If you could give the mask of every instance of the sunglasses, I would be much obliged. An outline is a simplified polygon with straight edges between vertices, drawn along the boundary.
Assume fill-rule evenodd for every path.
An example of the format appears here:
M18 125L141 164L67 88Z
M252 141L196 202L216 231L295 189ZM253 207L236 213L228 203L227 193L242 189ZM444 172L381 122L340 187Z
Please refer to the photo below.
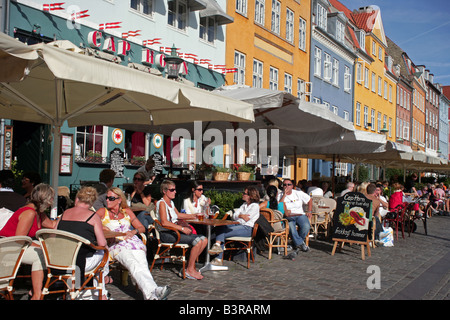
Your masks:
M173 189L168 189L166 190L172 192L176 191L176 188L171 188Z
M203 192L203 189L201 188L197 188L199 189L194 189L201 192Z
M283 186L290 186L294 184L291 183L287 183L283 184Z
M133 181L145 181L145 179L139 178L133 178Z
M118 197L108 196L107 195L106 200L113 201L114 201L120 198Z

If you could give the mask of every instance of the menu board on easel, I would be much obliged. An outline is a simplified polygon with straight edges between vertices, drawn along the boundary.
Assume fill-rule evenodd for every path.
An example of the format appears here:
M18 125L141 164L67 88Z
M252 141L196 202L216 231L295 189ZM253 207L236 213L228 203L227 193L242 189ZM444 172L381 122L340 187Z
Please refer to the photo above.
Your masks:
M332 255L333 256L338 242L342 243L342 244L346 242L351 243L361 244L364 260L364 246L367 246L369 255L370 255L369 238L368 240L369 230L369 224L372 219L372 201L364 196L364 194L356 192L350 192L337 199L336 209L333 215L333 221L332 240L335 242Z
M72 173L73 163L72 165L73 159L73 135L71 134L67 134L63 133L65 134L61 134L61 146L60 165L60 169L59 174L62 175L71 175Z

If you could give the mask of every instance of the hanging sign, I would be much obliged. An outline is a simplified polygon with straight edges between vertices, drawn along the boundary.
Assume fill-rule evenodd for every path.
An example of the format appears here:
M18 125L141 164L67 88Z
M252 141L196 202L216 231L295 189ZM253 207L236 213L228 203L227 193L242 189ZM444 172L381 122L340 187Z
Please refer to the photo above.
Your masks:
M113 130L112 134L112 138L115 144L121 144L123 140L123 131L120 129L117 128Z
M162 140L163 142L161 135L157 134L156 133L153 137L153 140L152 140L154 147L160 149L162 145Z

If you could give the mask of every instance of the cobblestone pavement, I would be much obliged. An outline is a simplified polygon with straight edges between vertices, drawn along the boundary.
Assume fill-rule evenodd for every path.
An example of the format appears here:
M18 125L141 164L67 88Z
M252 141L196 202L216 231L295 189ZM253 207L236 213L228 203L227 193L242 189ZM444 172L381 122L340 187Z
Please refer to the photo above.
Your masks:
M283 259L281 255L274 255L270 261L267 257L267 252L255 256L256 261L247 270L245 262L225 261L229 271L206 271L202 280L184 280L177 275L179 266L166 264L163 270L154 267L152 273L157 285L171 285L172 291L168 300L183 300L198 301L219 299L223 301L240 300L347 300L351 299L366 300L450 300L450 217L435 216L428 220L428 236L424 232L423 226L420 221L416 231L409 238L407 232L403 240L400 231L398 240L394 239L394 247L378 247L371 250L372 255L362 261L360 245L346 245L341 252L331 255L333 245L331 242L311 239L310 243L311 251L300 253L295 261ZM107 286L114 300L141 300L142 296L129 280L129 285L125 287L121 285L119 275L113 273L114 283ZM377 288L377 279L381 279Z

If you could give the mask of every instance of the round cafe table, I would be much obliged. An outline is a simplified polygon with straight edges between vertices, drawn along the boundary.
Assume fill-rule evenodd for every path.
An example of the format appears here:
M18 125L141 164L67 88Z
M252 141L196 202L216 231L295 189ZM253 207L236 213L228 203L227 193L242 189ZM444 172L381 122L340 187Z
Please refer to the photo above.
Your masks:
M227 225L238 224L238 222L230 220L212 219L205 218L202 220L194 219L184 220L187 222L192 224L205 225L207 226L207 234L208 244L205 264L200 270L200 272L207 271L227 271L229 267L225 266L216 266L210 263L210 258L209 249L211 246L211 233L212 227Z

